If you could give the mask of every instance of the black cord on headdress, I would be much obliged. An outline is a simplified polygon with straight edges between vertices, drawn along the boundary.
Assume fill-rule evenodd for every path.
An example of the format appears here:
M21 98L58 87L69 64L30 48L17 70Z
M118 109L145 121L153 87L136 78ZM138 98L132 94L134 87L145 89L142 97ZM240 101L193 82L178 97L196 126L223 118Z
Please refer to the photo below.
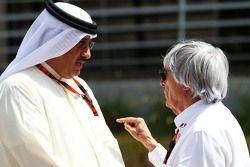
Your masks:
M55 2L55 1L51 0L45 0L45 7L48 12L55 17L66 24L75 28L79 30L93 35L97 34L97 26L95 22L91 23L84 21L73 16L64 11L54 4Z

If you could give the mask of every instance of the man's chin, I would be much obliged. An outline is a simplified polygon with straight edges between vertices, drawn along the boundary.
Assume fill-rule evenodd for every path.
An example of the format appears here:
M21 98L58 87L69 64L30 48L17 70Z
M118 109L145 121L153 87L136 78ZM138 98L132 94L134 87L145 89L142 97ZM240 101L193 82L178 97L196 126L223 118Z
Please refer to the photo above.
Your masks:
M72 75L72 77L75 77L80 75L80 71L75 71Z
M165 101L165 105L168 109L169 106L167 100Z

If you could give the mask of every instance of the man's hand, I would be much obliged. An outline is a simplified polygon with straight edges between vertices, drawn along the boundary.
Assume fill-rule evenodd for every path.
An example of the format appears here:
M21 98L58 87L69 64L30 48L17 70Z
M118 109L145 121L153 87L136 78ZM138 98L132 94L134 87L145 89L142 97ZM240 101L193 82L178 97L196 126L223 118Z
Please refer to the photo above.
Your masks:
M124 126L126 130L130 133L132 137L143 144L148 150L150 152L157 146L157 142L152 136L143 118L128 117L124 118L120 118L115 120L119 123L124 123Z

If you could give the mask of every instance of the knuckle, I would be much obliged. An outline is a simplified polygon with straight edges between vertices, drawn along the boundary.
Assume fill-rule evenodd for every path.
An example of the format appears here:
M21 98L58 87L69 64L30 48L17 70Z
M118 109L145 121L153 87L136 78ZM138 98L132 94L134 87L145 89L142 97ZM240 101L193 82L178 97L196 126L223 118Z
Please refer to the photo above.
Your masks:
M144 119L140 117L138 117L138 121L140 122L144 122Z

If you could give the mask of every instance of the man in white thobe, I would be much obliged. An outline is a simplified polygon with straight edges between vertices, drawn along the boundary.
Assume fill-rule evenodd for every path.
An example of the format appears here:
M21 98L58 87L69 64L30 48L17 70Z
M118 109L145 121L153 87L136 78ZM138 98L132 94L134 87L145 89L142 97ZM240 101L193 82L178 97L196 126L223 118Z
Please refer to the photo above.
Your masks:
M124 167L122 156L117 141L112 134L105 121L99 106L91 90L88 86L85 81L78 77L84 64L91 56L90 51L91 39L96 37L95 26L89 14L80 8L68 3L47 1L47 8L39 15L26 34L15 58L0 77L0 167ZM55 10L59 15L61 11L66 12L66 20L74 17L78 25L73 24L61 19L58 15L54 15ZM83 26L80 24L83 20Z

